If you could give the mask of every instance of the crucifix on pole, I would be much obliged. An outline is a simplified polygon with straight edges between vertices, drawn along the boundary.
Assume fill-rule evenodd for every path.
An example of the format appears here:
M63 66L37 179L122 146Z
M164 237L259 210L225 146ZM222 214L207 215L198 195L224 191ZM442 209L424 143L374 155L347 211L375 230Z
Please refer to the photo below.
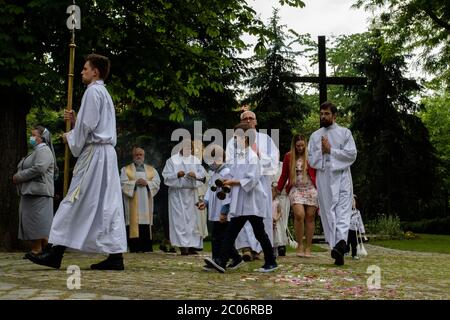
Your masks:
M327 100L327 85L366 85L367 81L366 77L327 77L326 72L326 53L325 36L318 36L318 47L319 69L319 77L309 76L304 77L302 76L295 76L287 77L286 80L288 82L319 83L319 93L320 105Z

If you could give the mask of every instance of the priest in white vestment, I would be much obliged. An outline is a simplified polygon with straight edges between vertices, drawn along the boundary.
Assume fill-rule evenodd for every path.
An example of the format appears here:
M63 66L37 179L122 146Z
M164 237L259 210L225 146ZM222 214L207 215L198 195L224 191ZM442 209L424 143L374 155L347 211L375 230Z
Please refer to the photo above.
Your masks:
M124 198L125 220L127 228L127 237L128 247L130 252L152 252L152 233L154 200L154 196L158 193L160 186L160 178L155 168L144 163L145 159L145 152L142 148L136 147L132 150L133 162L121 169L121 177L122 190Z
M66 247L86 252L110 254L107 259L97 264L91 265L91 269L110 270L124 270L122 253L127 251L127 247L121 187L116 152L114 148L116 144L116 122L114 105L103 81L108 76L110 63L108 58L96 54L92 54L87 57L82 73L82 81L88 86L83 96L77 119L73 112L65 111L65 119L70 120L74 128L69 132L64 134L63 139L68 145L73 156L78 157L74 170L68 193L61 203L54 217L49 238L52 247L40 254L26 257L35 263L55 268L59 268Z
M353 189L350 167L356 159L357 153L355 142L349 129L340 126L335 123L337 112L336 106L328 102L324 102L320 107L320 120L321 128L312 134L308 146L308 159L311 167L317 169L316 181L318 193L320 216L326 240L329 244L332 250L331 255L337 265L343 265L352 209Z
M195 197L195 190L206 182L206 172L199 159L192 154L192 146L190 140L186 139L183 142L183 148L177 153L167 160L162 173L164 179L164 183L168 186L169 224L170 241L173 246L179 247L182 255L193 254L197 254L196 249L200 251L203 247L203 236L198 228L199 223L198 219L200 219L196 205L200 200Z

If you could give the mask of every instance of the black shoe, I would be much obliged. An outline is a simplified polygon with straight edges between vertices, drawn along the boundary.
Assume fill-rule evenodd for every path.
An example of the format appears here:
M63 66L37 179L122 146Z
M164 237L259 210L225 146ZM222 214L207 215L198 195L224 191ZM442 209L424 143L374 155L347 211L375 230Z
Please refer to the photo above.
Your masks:
M208 266L212 267L221 273L225 273L225 271L226 267L224 263L222 263L219 259L205 258L204 261Z
M191 255L198 255L198 251L197 253L196 249L190 247L189 249L188 247L188 254Z
M30 250L30 251L24 254L23 259L28 259L27 256L29 254L37 255L42 253L44 251L41 251L38 253L37 254Z
M334 260L335 258L335 265L342 266L340 265L344 265L344 256L346 248L346 244L344 240L342 240L338 242L332 250L331 252L331 256Z
M246 262L252 261L253 260L253 256L251 250L249 249L245 249L243 250L242 251L242 259Z
M233 261L229 264L228 265L226 268L228 269L235 270L239 268L239 267L245 263L243 259L241 257L241 259Z
M26 258L36 264L46 266L53 268L58 269L60 268L65 248L61 246L54 246L49 249L38 254L35 254L31 252L24 254Z
M89 267L93 270L124 270L123 258L121 257L116 257L112 258L111 255L108 258L96 264L93 264Z
M188 255L189 253L188 248L184 247L180 247L180 251L181 255Z
M281 256L286 256L286 246L279 246L278 249L278 255Z
M208 272L210 271L214 271L215 269L215 268L209 265L206 264L202 267L204 271L208 271Z
M173 247L171 247L168 252L171 253L176 253L176 249Z

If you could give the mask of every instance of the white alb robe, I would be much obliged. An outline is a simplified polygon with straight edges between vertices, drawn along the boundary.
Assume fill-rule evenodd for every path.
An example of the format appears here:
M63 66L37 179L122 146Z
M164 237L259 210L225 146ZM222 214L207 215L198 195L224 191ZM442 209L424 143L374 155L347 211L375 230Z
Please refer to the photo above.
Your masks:
M199 217L195 204L200 200L195 198L195 191L203 182L188 177L187 174L192 170L200 180L207 175L199 159L192 155L184 157L180 154L176 154L167 160L162 173L164 179L164 183L169 187L168 191L169 213L169 225L170 241L173 246L182 247L203 248L203 238L198 228L198 221ZM185 171L185 176L180 178L176 177L179 171Z
M266 199L262 199L266 202L266 213L264 221L265 230L272 244L273 244L273 234L272 211L271 182L271 177L277 173L279 162L279 150L271 137L264 133L260 132L256 132L256 145L259 151L259 162L261 166L262 181L265 192L268 196ZM235 244L237 249L249 247L256 252L262 252L262 247L261 246L254 236L253 229L248 221L237 237ZM235 151L234 140L230 139L227 144L226 151L227 162L232 163L235 156Z
M106 253L122 253L127 251L127 243L119 173L115 148L116 142L116 122L114 106L111 98L102 81L100 80L90 84L84 94L74 129L70 131L67 137L68 145L74 157L78 157L74 170L68 193L61 203L54 217L49 239L49 244L60 245L87 252Z
M355 142L349 129L334 124L326 128L321 128L312 134L308 146L308 158L310 166L317 169L316 181L321 220L326 240L332 249L340 240L347 241L349 227L352 208L353 188L350 167L356 159L357 153ZM322 144L321 139L322 135L327 137L331 147L330 154L322 154Z
M263 200L268 196L263 185L263 181L261 173L261 166L258 157L255 152L249 148L247 148L243 157L237 157L235 162L231 167L230 173L233 180L239 180L240 184L239 186L233 186L231 190L231 198L229 214L230 218L242 216L247 216L252 215L264 218L266 218L266 201Z

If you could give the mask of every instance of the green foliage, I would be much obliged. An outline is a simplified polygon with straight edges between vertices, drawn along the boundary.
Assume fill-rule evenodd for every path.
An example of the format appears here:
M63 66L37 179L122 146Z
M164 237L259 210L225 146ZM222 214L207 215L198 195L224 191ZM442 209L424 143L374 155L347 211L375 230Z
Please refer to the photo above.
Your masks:
M436 174L437 160L428 136L428 131L415 113L420 107L409 98L420 89L415 80L404 78L405 63L403 55L391 56L383 61L380 53L384 42L378 31L374 29L364 55L365 59L358 67L368 78L368 87L358 92L358 102L350 109L353 113L352 129L358 148L358 157L352 169L355 189L362 202L362 210L371 216L381 212L391 215L397 214L402 220L413 220L445 214L446 207L442 200L446 197L441 192L442 179Z
M441 234L450 235L450 217L448 216L446 217L436 218L410 222L403 222L401 227L405 230L410 230L417 233Z
M447 192L450 190L450 95L447 91L442 93L437 92L433 96L425 97L421 100L425 108L419 113L420 117L429 131L430 140L437 152L440 162L438 168L438 175L444 179ZM450 197L449 199L449 206L450 204Z
M280 151L281 155L289 150L292 133L297 126L299 121L302 121L309 112L309 108L302 100L297 91L295 84L291 83L285 83L282 79L287 76L295 74L297 66L295 60L296 52L295 54L287 43L290 39L284 31L285 26L279 25L279 20L278 11L275 10L266 29L271 35L267 48L264 52L256 54L251 60L254 66L249 73L250 78L246 82L250 92L243 103L249 103L254 106L258 121L258 127L265 129L279 129Z
M357 0L355 6L358 7L364 7L368 10L381 9L381 12L378 16L375 21L376 26L380 28L389 41L383 45L383 59L388 59L393 52L395 55L399 48L404 48L408 52L415 50L420 50L420 63L435 76L435 80L442 81L448 88L450 84L450 2L443 0Z
M392 238L399 238L403 236L403 231L401 225L400 218L397 216L387 216L383 214L375 219L366 224L367 233L375 234L380 235L384 235L388 236Z

